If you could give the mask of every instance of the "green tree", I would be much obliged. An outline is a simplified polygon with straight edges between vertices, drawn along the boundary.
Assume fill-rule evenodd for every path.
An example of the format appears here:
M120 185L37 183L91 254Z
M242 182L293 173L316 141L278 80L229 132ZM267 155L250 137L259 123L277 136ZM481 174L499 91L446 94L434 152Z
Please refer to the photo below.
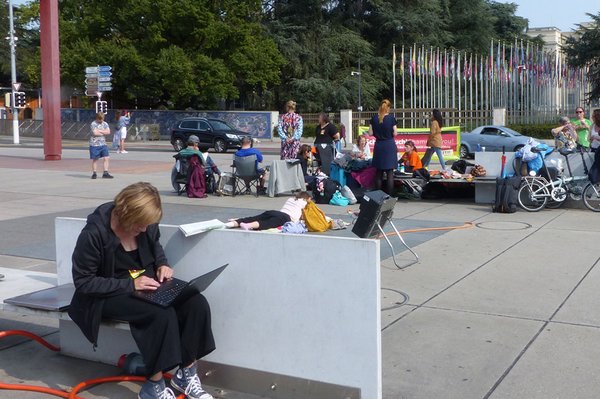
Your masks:
M600 12L596 15L586 14L592 18L592 22L588 25L580 25L578 34L568 39L564 50L571 65L582 68L588 68L587 76L591 86L591 90L587 94L588 100L600 100Z
M206 0L164 0L160 2L145 0L91 0L84 2L73 0L64 0L59 3L60 11L62 82L83 89L85 66L110 64L113 68L113 90L111 94L117 106L129 106L134 100L140 106L154 107L161 104L179 108L195 107L212 108L223 101L232 101L258 90L266 90L279 82L282 59L273 41L268 38L261 23L262 18L260 1L254 0L249 1L227 0L217 2Z

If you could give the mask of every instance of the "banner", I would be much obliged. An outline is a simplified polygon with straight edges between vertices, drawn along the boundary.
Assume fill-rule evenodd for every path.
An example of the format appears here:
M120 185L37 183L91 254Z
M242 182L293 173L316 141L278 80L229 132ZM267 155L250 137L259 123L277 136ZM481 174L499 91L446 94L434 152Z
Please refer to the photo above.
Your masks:
M430 132L428 128L397 128L398 134L395 138L396 147L399 153L403 154L405 150L404 145L406 141L410 140L414 142L418 153L422 157L427 148L427 140ZM458 160L460 157L459 153L460 141L460 126L442 127L442 152L446 160ZM374 148L375 140L374 136L367 136L367 142L370 147L372 154ZM359 134L368 134L369 126L359 126ZM437 159L437 155L433 154L432 159Z

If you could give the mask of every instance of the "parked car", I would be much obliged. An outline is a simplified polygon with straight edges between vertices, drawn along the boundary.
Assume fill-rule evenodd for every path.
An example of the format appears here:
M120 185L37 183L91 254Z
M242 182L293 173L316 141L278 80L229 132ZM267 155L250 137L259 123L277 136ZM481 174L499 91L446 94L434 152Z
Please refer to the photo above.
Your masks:
M509 128L503 126L489 125L477 127L470 132L461 133L460 157L465 158L469 157L478 149L478 145L486 151L495 151L500 152L504 147L507 152L511 152L516 151L525 145L529 138Z
M243 137L252 137L248 133L235 129L222 120L210 118L188 117L177 122L171 131L171 143L176 151L179 151L186 146L187 138L191 135L196 135L199 139L199 146L205 148L213 148L218 152L225 152L231 148L240 149Z

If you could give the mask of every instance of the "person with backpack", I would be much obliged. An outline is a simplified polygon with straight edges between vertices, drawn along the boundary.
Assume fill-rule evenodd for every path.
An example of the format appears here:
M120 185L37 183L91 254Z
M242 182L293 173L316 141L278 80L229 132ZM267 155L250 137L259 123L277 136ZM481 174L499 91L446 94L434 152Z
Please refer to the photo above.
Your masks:
M296 196L287 200L279 211L273 210L268 210L258 215L244 218L231 219L224 225L228 228L240 228L244 230L266 230L282 226L288 222L299 222L302 216L302 211L310 200L310 196L305 190L296 194Z

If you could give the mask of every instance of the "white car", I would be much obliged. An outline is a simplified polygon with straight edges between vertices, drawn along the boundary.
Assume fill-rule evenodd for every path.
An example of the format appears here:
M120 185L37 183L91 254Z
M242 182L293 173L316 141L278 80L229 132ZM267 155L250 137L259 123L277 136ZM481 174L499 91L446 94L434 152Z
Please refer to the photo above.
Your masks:
M461 133L460 158L467 158L480 149L487 151L501 152L504 148L506 152L515 152L526 144L529 138L507 127L494 125L484 125L476 128L470 132Z

